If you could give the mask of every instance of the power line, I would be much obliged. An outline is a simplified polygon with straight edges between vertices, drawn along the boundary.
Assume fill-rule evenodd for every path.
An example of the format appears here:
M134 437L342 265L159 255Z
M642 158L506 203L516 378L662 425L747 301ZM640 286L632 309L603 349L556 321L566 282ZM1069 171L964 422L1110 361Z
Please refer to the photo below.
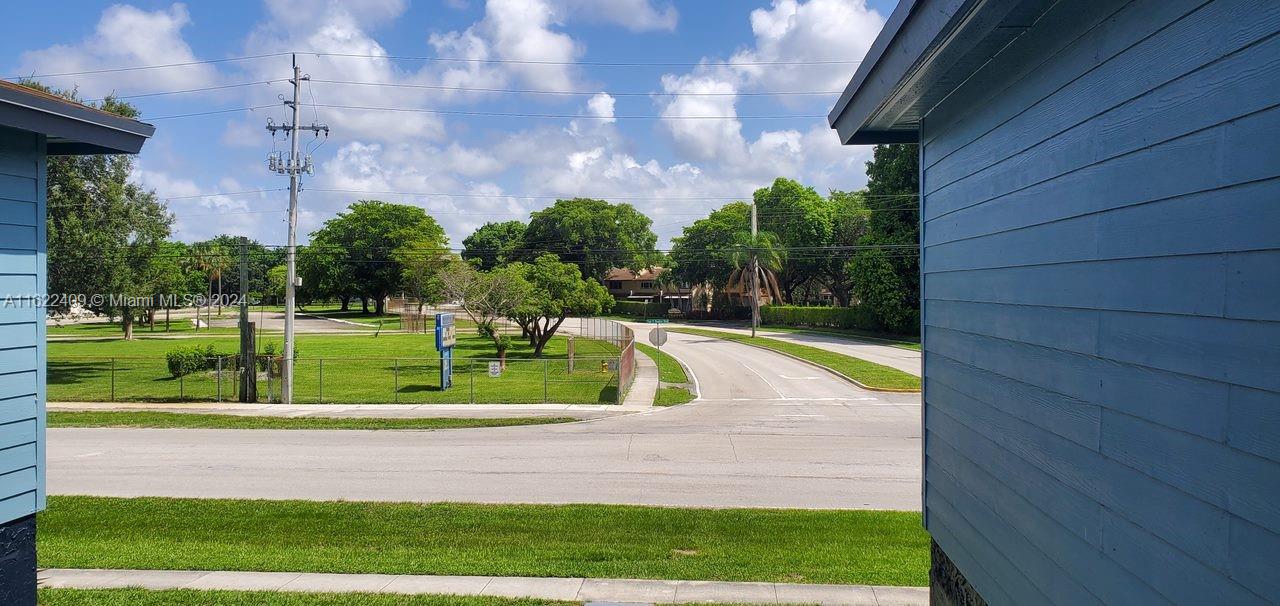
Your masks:
M663 119L680 120L777 120L826 118L826 114L787 114L765 115L705 116L670 116L639 114L629 115L599 116L555 113L509 112L441 109L437 108L412 108L333 104L301 104L320 108L401 113L420 113L438 115L454 115L478 117L513 118L577 119L594 121ZM274 105L259 105L152 117L148 120L161 120L238 112L274 107Z
M694 67L707 65L705 61L665 61L648 62L610 61L561 61L539 60L471 58L428 56L380 55L349 53L315 52L300 52L298 54L307 54L319 57L361 58L416 61L485 64L502 64L599 67ZM795 61L744 61L715 64L730 67L805 66L838 65L853 65L860 64L861 60L797 60Z
M186 89L124 95L114 95L109 98L116 99L128 99L161 96L229 89L263 85L288 81L283 79L276 80L268 80L220 85ZM100 102L107 99L105 98L89 99L85 100L86 103L91 102Z
M219 59L200 60L174 63L97 69L68 72L34 74L26 76L12 76L4 79L8 80L14 80L81 75L112 73L180 67L184 67L267 58L285 56L291 54L286 52L272 53L242 56Z
M365 190L334 188L310 188L311 192L344 193L378 195L400 195L434 197L476 198L548 199L552 200L582 198L622 200L719 201L749 201L753 196L674 196L656 195L648 196L626 195L576 195L572 196L525 194L493 194L454 192L419 192L384 190ZM918 194L880 194L861 196L870 199L887 199L918 198Z
M278 52L222 58L159 64L125 66L78 71L37 73L5 77L4 80L11 80L127 72L226 63L303 54L319 57L332 57L455 63L602 67L693 67L707 65L705 61L634 62L630 61L560 61L423 56L293 51ZM742 67L856 65L862 62L857 60L795 60L791 61L731 61L720 64L726 67Z
M843 91L766 91L744 92L625 92L595 90L597 91L566 91L542 89L521 89L454 86L404 83L369 82L342 80L313 79L313 82L332 84L360 86L381 86L385 87L465 92L481 92L575 96L588 96L600 94L607 94L613 97L686 96L742 96L746 97L773 96L836 95Z

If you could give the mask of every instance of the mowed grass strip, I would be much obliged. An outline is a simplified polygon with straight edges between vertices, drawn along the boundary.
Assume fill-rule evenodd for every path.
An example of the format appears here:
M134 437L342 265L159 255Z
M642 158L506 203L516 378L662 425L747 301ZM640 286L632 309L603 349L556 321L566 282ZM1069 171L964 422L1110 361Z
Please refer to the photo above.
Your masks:
M38 563L40 567L279 571L308 572L670 579L897 585L926 585L930 542L917 512L745 509L696 509L606 505L516 505L430 504L50 496L48 509L39 514Z
M157 411L54 411L48 413L48 426L55 428L75 427L90 428L147 428L321 430L431 430L500 427L562 423L576 421L571 417L440 418L367 418L345 417L293 417L161 412Z
M367 593L328 593L198 590L150 590L135 588L113 589L56 589L42 588L37 595L41 606L201 606L213 605L224 606L347 606L357 604L361 606L576 606L582 602L564 602L535 599L517 599L481 596L375 594Z
M643 353L656 363L659 369L660 381L667 383L687 383L689 380L682 366L675 358L664 352L660 352L657 348L637 342L636 347Z
M856 341L870 342L919 351L921 350L921 343L911 337L903 337L897 338L883 333L853 329L821 328L788 326L780 325L761 325L761 329L778 332L809 333L837 336Z
M870 388L877 389L904 390L920 390L920 378L903 371L850 356L806 345L797 344L774 339L713 330L688 328L681 327L668 329L674 332L740 342L767 348L779 352L789 354L825 367L853 379Z
M695 395L687 389L682 387L660 387L655 394L654 406L660 406L664 407L687 403L695 399Z

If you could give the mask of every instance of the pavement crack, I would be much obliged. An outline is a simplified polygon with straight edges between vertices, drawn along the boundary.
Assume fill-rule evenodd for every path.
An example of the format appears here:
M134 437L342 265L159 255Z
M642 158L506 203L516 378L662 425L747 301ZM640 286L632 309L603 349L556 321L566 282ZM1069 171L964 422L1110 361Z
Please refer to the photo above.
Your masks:
M740 463L736 450L736 446L733 439L733 434L725 434L727 435L733 457L735 463Z

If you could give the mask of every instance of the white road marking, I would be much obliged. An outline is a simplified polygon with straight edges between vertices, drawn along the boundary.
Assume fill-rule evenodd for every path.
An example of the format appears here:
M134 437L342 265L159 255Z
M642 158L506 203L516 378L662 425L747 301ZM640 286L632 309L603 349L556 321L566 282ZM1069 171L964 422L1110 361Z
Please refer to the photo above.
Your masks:
M742 366L760 378L783 399L788 398L779 389L762 374L750 366L743 362Z
M783 375L779 375L780 378L790 380L817 380L821 378L816 376L794 377Z

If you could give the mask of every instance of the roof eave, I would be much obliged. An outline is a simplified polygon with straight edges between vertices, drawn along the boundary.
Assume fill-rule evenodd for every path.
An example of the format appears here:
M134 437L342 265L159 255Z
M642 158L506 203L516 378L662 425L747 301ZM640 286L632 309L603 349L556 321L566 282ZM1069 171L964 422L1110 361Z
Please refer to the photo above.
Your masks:
M0 87L0 126L44 134L47 138L47 153L51 155L138 154L146 140L154 134L155 129L153 125L109 113L77 103L56 98L33 90L28 92L15 86Z
M918 140L920 119L937 99L941 99L1014 38L1021 34L1051 1L1047 0L901 0L828 117L844 144L910 143Z

